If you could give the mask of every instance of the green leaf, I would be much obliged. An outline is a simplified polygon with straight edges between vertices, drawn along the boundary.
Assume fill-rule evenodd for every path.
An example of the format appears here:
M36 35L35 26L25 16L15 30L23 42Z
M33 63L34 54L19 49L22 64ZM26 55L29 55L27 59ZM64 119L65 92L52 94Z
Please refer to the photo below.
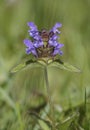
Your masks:
M29 60L24 62L23 62L17 65L11 69L10 73L15 73L22 70L28 66L31 68L36 67L41 67L41 63L40 65L37 61Z
M64 62L60 61L62 60L56 59L58 60L54 60L52 63L51 62L49 66L56 67L60 69L61 69L73 72L80 72L82 71L78 68L68 63Z

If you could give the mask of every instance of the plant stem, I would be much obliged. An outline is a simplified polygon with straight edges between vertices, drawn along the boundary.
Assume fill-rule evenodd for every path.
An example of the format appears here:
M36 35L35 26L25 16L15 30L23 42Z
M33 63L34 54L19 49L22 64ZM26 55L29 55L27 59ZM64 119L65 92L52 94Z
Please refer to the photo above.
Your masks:
M44 69L45 78L46 86L48 97L50 107L50 111L52 122L54 124L52 124L54 128L55 128L55 124L54 126L55 122L54 117L54 110L52 101L51 96L49 84L48 75L47 66L45 66ZM54 130L55 130L55 129L54 129Z

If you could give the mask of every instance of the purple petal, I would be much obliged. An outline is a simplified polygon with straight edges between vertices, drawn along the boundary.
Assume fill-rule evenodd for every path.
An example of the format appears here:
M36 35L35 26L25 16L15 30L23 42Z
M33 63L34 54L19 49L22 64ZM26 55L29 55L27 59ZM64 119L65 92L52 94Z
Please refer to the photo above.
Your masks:
M53 53L53 55L57 55L58 54L62 55L64 53L59 49L55 49Z
M26 53L29 54L31 53L35 55L36 56L37 56L37 52L36 52L35 48L26 48Z
M55 55L59 53L59 50L55 49L53 53L53 55Z
M53 55L59 54L62 55L64 53L59 49L65 45L63 44L59 43L61 44L58 43L56 47L54 49Z
M39 35L39 31L33 30L35 31L30 30L28 31L30 35L33 39L37 40L41 39L41 36Z
M36 49L32 49L31 51L33 55L34 54L36 57L37 55Z
M58 38L58 36L57 35L53 35L52 38L52 40L57 40Z
M37 30L37 26L32 22L28 22L27 25L33 30Z
M26 48L26 54L30 54L31 52L32 51L28 48Z
M38 47L38 41L34 41L34 45L37 49Z
M58 42L57 41L58 36L57 35L53 35L49 40L48 44L49 42L49 45L56 47L54 46L57 46Z
M34 37L35 35L39 35L39 32L35 30L31 31L33 30L30 30L28 31L31 37Z
M36 40L40 40L42 38L38 35L34 35L33 38Z
M60 32L57 28L63 27L62 26L62 24L60 23L56 23L52 29L50 30L53 31L55 33L60 33Z
M38 48L43 46L43 41L39 40L40 41L34 41L34 45L37 49Z
M25 39L24 41L24 45L25 44L27 48L26 49L26 53L29 54L31 53L37 56L37 53L35 48L33 44L29 39Z
M56 47L58 49L62 48L64 45L65 44L58 43Z
M62 24L61 23L57 23L53 26L56 28L58 28L62 27Z
M56 41L49 40L49 45L52 46L56 47L58 44L58 42Z
M26 46L27 47L31 47L32 46L32 42L28 39L26 39L23 41Z

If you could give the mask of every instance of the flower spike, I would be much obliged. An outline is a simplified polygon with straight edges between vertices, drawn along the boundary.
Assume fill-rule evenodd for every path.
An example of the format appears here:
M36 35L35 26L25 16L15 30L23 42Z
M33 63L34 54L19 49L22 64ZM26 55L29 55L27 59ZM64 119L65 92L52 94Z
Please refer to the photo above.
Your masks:
M26 53L28 54L32 53L35 56L39 58L48 57L53 57L57 55L57 54L61 55L64 53L60 50L64 45L65 44L58 43L58 34L60 33L59 28L61 28L62 24L60 23L56 23L51 30L47 31L48 30L44 29L41 31L39 31L36 25L32 22L28 22L27 25L28 25L30 29L28 31L31 38L32 36L32 41L28 39L26 39L24 40L24 44L25 44L27 48L26 49Z

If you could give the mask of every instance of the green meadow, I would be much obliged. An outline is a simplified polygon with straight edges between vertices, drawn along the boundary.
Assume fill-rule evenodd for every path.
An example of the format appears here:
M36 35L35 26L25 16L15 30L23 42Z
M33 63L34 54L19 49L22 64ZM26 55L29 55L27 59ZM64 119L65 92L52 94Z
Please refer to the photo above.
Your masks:
M90 0L0 0L0 130L90 130ZM48 76L49 86L46 85L44 71L42 67L30 67L29 65L24 69L14 74L10 73L11 69L16 65L21 62L31 58L33 60L33 55L27 55L25 51L25 45L23 44L23 40L30 37L28 33L28 28L27 23L32 21L37 25L39 30L46 28L46 29L50 30L54 26L56 22L62 23L61 33L60 35L59 42L64 44L64 47L62 48L63 54L61 57L61 60L77 67L82 71L79 73L72 72L54 67L48 67Z

